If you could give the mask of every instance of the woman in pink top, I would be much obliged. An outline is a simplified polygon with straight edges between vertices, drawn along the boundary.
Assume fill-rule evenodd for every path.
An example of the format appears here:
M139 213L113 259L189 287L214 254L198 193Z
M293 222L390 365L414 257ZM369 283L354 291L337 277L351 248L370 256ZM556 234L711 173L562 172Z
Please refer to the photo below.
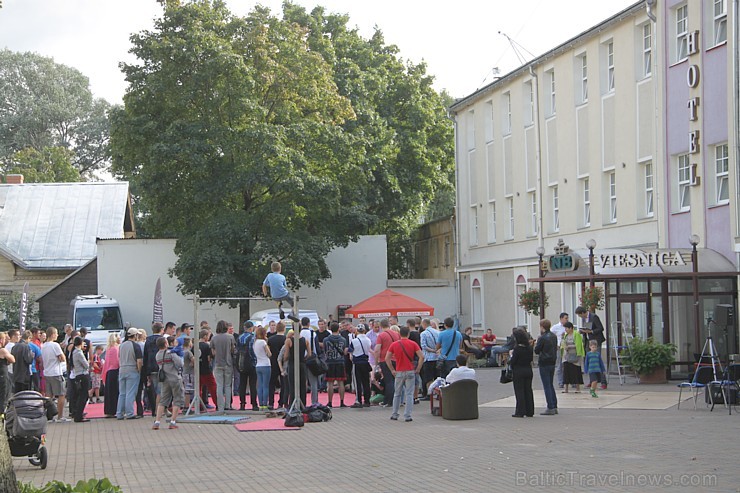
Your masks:
M115 333L110 333L108 340L102 374L102 380L105 386L104 391L104 413L106 417L115 417L119 393L118 384L119 362L119 354L120 336Z

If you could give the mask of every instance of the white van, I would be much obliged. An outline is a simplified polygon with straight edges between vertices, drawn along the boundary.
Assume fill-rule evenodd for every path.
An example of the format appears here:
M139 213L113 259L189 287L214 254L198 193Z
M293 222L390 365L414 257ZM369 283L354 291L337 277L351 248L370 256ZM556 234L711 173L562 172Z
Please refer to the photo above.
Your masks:
M124 329L120 308L117 301L104 295L77 295L70 303L70 318L74 329L79 330L83 328L87 329L87 336L93 348L97 345L106 345L110 333L116 333L121 334Z
M250 320L256 325L261 325L265 327L269 324L270 321L280 321L278 308L273 308L275 309L263 310L255 312L251 315ZM311 326L318 327L319 314L314 310L306 310L300 309L299 312L298 318L309 317ZM290 314L290 307L285 305L284 309L286 317L283 321L286 325L286 330L293 328L292 326L293 322L286 316Z

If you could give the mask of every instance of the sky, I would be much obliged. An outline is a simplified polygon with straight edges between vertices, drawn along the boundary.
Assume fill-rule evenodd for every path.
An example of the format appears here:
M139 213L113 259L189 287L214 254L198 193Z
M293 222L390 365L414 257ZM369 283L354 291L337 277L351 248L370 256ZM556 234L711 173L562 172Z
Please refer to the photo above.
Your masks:
M398 45L401 57L416 63L427 62L427 72L435 77L435 87L439 90L445 89L454 97L463 97L492 81L495 67L502 76L522 64L507 38L511 38L528 61L575 36L633 4L635 0L316 0L292 0L310 10L318 4L330 12L348 14L350 26L356 26L364 37L371 37L376 26L383 32L386 43ZM135 63L135 58L129 53L131 33L153 28L153 19L161 15L161 5L155 0L4 0L0 14L0 47L20 52L30 51L54 58L56 62L75 67L89 78L94 95L115 104L121 102L127 85L119 68L119 62ZM235 14L246 15L258 2L277 14L281 13L282 0L226 0L227 5Z

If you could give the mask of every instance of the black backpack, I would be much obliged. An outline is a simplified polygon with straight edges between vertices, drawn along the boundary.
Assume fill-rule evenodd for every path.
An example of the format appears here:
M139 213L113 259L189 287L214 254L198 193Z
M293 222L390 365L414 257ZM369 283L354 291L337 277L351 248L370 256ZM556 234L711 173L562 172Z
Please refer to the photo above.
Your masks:
M252 357L252 347L254 340L254 336L251 333L242 344L240 336L238 345L237 343L236 364L237 370L242 373L251 371L256 366Z

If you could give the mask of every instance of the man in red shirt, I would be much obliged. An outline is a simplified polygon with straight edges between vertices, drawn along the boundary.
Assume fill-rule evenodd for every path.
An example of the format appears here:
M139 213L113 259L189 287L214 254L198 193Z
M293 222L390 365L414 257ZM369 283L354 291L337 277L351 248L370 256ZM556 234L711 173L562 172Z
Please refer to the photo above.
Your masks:
M385 356L385 364L391 368L391 372L395 380L394 386L393 411L390 420L398 420L402 394L405 399L405 406L404 417L406 422L412 421L411 415L414 403L414 393L416 376L420 371L424 361L423 352L416 342L409 340L410 330L408 326L400 327L400 340L393 342L390 346ZM394 370L391 365L391 359L394 355L396 363ZM414 366L414 355L418 356L418 362Z
M386 357L389 349L392 343L398 341L400 338L399 334L390 328L389 320L384 318L380 321L381 331L377 338L374 353L375 360L379 362L385 384L384 389L384 399L382 405L384 407L390 406L393 402L394 390L394 378L391 371L392 365L386 362Z

